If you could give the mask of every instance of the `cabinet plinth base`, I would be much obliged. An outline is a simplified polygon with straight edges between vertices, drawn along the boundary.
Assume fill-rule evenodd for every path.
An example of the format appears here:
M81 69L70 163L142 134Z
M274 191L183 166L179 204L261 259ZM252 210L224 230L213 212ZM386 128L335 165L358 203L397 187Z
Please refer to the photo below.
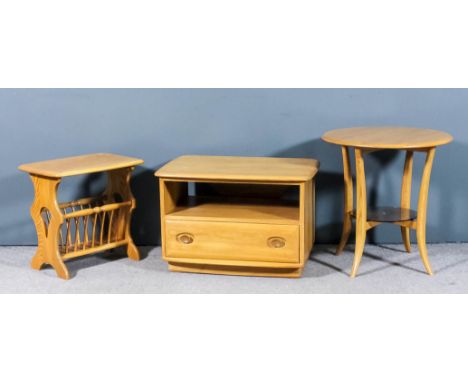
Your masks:
M204 264L193 264L169 262L168 267L170 271L175 272L201 273L208 274L218 274L229 275L248 276L271 277L294 278L298 278L301 276L303 268L286 269L270 268L248 267Z

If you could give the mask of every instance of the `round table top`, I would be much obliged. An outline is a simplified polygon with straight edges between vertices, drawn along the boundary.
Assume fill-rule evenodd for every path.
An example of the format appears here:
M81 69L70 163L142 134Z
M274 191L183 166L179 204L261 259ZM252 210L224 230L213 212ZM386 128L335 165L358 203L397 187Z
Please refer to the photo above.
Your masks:
M429 129L409 127L401 127L384 126L380 127L356 127L333 130L325 133L321 138L326 142L343 146L349 146L363 148L394 149L419 149L433 147L446 144L452 141L453 137L450 134L440 131Z

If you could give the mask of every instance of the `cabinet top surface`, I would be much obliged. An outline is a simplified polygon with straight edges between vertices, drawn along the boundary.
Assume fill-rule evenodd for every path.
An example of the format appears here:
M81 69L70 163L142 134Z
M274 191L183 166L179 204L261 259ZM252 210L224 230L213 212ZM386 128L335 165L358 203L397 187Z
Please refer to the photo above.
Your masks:
M22 171L37 175L56 178L112 170L122 168L131 167L145 163L141 159L106 153L98 153L64 158L44 161L20 165L18 168Z
M173 178L197 180L244 181L289 182L301 182L309 180L313 178L317 172L319 167L319 162L314 159L288 158L248 157L208 156L182 156L170 162L155 172L156 176L164 178Z
M383 126L381 127L356 127L333 130L325 133L322 137L323 140L329 143L345 146L368 148L399 149L409 149L428 148L446 144L452 141L453 137L449 134L444 132L430 129L417 128L411 127L401 127Z

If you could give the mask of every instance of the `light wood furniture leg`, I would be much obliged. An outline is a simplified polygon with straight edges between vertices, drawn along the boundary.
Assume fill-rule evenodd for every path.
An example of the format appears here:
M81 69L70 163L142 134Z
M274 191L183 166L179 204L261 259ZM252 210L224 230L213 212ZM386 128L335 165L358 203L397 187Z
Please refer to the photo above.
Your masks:
M353 197L353 182L348 148L346 146L342 146L343 165L344 171L344 210L343 227L342 232L341 239L338 246L336 250L336 255L341 254L348 241L352 228Z
M309 250L309 255L315 243L315 229L316 225L315 220L315 205L316 201L315 188L315 177L312 181L308 182L310 195L307 197L309 197L311 202L311 206L309 206L309 214L310 212L309 220L310 224L308 230L309 230L310 238L308 252Z
M421 183L419 195L416 228L417 241L420 255L426 270L429 275L433 274L428 257L426 243L426 228L427 206L428 193L432 166L435 153L435 147L428 149L425 162Z
M401 200L400 204L402 209L410 209L411 199L412 172L413 164L413 151L406 151L406 154L402 181L401 196ZM401 231L402 239L406 250L409 254L411 252L410 227L401 226Z
M314 180L310 180L300 185L300 204L301 236L305 239L300 241L302 257L301 264L305 265L310 255L315 239L315 221L314 217L315 205L315 195L314 191L315 185ZM298 277L302 274L303 266L298 273Z
M118 220L116 230L121 233L123 229L125 233L124 241L125 239L127 242L127 256L131 259L136 261L140 260L140 255L138 250L133 241L131 234L130 226L132 211L135 209L136 205L135 199L131 191L130 184L130 178L134 167L130 167L113 170L107 172L108 176L108 183L106 193L111 200L115 194L119 195L123 201L131 201L131 205L121 212L125 214L124 218Z
M363 152L361 149L355 148L356 172L356 231L355 250L355 254L351 273L351 277L355 277L362 257L366 238L367 224L367 208L366 185Z
M32 260L31 265L33 269L39 270L44 264L48 264L52 266L60 278L66 279L70 278L68 270L63 261L60 255L58 244L60 226L63 222L63 216L58 205L57 198L57 190L61 180L60 178L50 178L33 175L31 175L32 182L34 186L35 196L31 209L31 215L35 225L38 238L38 247L35 255ZM43 214L48 214L50 219L48 223Z

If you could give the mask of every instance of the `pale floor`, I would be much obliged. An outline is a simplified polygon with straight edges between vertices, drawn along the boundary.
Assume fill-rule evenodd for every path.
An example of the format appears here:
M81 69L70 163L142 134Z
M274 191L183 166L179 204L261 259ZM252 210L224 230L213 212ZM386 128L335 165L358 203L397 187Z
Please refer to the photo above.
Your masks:
M118 254L104 254L80 258L67 263L72 276L67 282L58 278L50 267L39 271L33 270L28 266L36 247L0 247L0 293L468 293L468 244L434 244L428 246L429 255L435 275L431 277L425 273L415 245L411 254L403 253L403 245L391 245L381 246L367 245L357 278L353 279L349 278L353 255L351 246L340 256L333 255L334 246L316 246L307 265L302 278L296 279L265 278L194 274L169 272L161 256L160 248L142 247L140 249L145 258L138 263Z

